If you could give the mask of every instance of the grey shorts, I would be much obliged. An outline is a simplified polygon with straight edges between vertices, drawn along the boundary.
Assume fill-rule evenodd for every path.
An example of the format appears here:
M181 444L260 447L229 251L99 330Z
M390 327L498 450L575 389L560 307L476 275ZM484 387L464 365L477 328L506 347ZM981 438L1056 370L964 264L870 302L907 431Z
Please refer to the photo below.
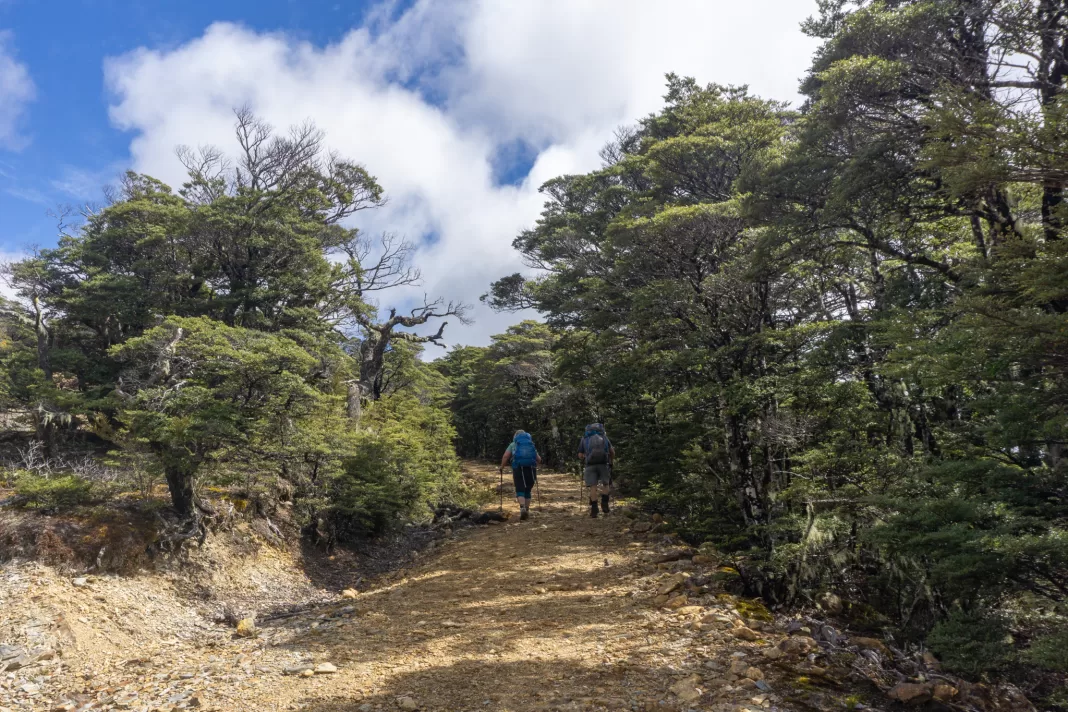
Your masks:
M584 481L586 486L591 487L599 483L606 486L610 484L611 472L609 465L605 464L598 464L594 465L586 465L584 472Z

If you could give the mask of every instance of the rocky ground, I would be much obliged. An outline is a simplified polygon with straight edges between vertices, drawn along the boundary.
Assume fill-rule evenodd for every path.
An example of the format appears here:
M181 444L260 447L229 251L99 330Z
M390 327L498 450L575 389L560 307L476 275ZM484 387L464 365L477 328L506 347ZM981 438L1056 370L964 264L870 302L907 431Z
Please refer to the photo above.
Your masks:
M653 524L619 512L593 521L580 505L574 479L548 474L542 478L542 504L528 521L510 520L449 534L407 568L340 595L315 586L285 554L268 551L235 560L218 554L211 602L197 601L180 573L134 577L66 577L41 566L9 564L0 569L0 710L306 710L319 712L407 710L729 710L876 709L895 704L939 701L959 709L978 708L958 681L936 675L936 661L918 662L909 675L890 671L894 653L878 640L849 637L813 621L774 619L765 609L719 591L716 558L685 549ZM259 614L232 627L220 618L218 604L228 593ZM858 675L871 681L867 686L851 681Z

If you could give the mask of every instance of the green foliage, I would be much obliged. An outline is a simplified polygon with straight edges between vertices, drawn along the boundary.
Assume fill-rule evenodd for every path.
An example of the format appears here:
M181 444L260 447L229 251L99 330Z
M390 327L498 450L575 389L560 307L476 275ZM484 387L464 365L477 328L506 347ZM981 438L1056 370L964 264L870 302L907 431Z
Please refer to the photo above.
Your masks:
M405 520L425 518L435 504L458 499L459 463L450 445L455 434L446 411L422 404L413 397L394 396L376 403L364 416L364 427L355 436L352 454L344 460L342 470L333 480L329 492L330 509L339 537L350 540L386 532Z
M158 457L180 512L192 512L195 472L205 462L239 458L247 463L279 458L288 444L308 437L302 431L307 425L321 425L321 411L342 407L314 387L314 375L322 361L288 337L227 325L202 317L169 317L163 323L111 350L111 355L130 366L124 372L128 382L138 385L137 395L122 407L121 418L132 437L141 442Z
M92 483L75 475L63 475L45 476L23 471L15 476L15 494L24 501L25 505L34 508L54 511L68 509L89 503L93 496Z
M417 503L450 496L457 469L449 445L453 436L440 403L445 385L440 372L420 362L422 343L440 341L442 334L420 335L412 329L442 316L463 316L463 305L428 300L423 308L379 320L379 308L364 296L419 281L409 261L414 246L386 235L376 247L348 223L353 214L383 203L383 189L364 167L325 151L321 132L306 124L281 137L244 109L236 115L236 161L213 148L178 151L189 177L178 191L149 176L126 173L106 207L65 228L57 246L10 266L5 273L21 304L0 301L0 404L28 412L51 465L59 461L59 436L76 428L90 429L116 447L109 460L130 472L129 481L146 497L159 473L165 477L174 507L181 517L198 520L205 488L227 488L268 511L278 499L295 499L294 510L306 524L329 510L337 494L349 529L374 534L399 517L417 513ZM386 398L398 406L364 407Z
M31 402L35 391L43 384L43 374L37 364L35 338L28 314L15 303L0 297L0 407L7 409Z
M447 379L453 392L450 400L457 433L456 447L460 454L469 457L500 458L516 430L522 429L531 433L542 457L549 466L557 466L574 457L573 448L584 424L594 419L591 396L579 388L563 389L556 377L553 350L558 339L546 325L532 321L524 321L493 337L490 347L459 347L434 364Z
M1068 630L1063 629L1058 631L1041 635L1032 641L1031 645L1024 653L1024 658L1028 661L1045 669L1057 672L1068 672Z
M986 671L996 670L1010 661L1012 657L1009 632L999 617L993 614L967 613L957 611L934 626L928 637L928 643L948 671L974 676Z
M1063 606L1068 585L1068 540L1064 485L1068 467L1068 221L1063 165L1068 81L1058 43L1065 17L1056 3L964 3L948 0L825 2L804 30L824 41L802 86L807 101L799 112L735 89L669 76L664 108L624 131L604 151L601 170L553 179L541 187L547 202L538 222L513 240L527 263L544 268L530 280L511 274L493 285L487 298L497 309L537 308L551 330L551 369L533 402L552 402L579 392L604 416L620 454L620 470L641 486L646 505L668 515L684 536L713 542L731 557L748 592L776 602L800 601L831 589L914 640L927 634L954 669L977 675L1018 659L1001 622L1031 598ZM458 428L498 422L488 411L490 378L475 353L456 357ZM1005 73L1006 55L1030 65L1021 75Z

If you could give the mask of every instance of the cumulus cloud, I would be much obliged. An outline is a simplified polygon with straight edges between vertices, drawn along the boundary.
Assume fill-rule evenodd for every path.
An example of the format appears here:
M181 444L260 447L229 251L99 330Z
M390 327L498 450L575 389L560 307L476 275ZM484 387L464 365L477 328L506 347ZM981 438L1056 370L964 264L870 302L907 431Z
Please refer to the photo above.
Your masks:
M27 106L36 97L36 89L26 66L17 60L13 48L13 35L8 31L0 31L0 148L17 150L25 146L28 140L20 131L23 117Z
M2 266L23 260L30 256L29 252L15 250L15 251L0 248L0 297L12 300L17 300L17 295L2 273Z
M164 50L145 48L108 60L104 71L114 98L110 110L113 124L132 132L131 153L135 168L179 185L183 174L173 152L177 144L232 146L233 106L247 105L279 128L310 119L326 132L331 148L365 163L386 188L391 204L359 221L366 231L390 230L423 242L417 258L426 278L426 293L474 303L493 279L523 268L510 240L537 217L543 201L537 186L557 174L590 170L598 165L597 152L618 125L632 122L660 106L664 73L673 72L722 83L748 83L760 94L791 100L814 45L796 28L816 3L793 0L708 1L684 0L669 5L617 0L532 0L502 3L491 0L463 0L446 4L421 0L394 19L388 11L372 13L369 25L352 29L337 43L321 48L279 33L257 33L233 24L216 24L185 45ZM497 315L478 305L473 326L450 325L446 334L453 343L483 343L516 319L515 315ZM528 175L516 185L499 185L493 175L497 157L517 141L538 151Z

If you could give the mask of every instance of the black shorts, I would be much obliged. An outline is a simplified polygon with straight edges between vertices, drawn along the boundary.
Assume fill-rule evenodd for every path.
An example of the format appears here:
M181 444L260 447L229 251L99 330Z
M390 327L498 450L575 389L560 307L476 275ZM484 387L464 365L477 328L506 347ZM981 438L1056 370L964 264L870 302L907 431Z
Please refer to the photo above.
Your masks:
M531 494L537 475L536 470L536 466L521 466L513 468L513 479L517 497L522 497L527 499L531 499Z

